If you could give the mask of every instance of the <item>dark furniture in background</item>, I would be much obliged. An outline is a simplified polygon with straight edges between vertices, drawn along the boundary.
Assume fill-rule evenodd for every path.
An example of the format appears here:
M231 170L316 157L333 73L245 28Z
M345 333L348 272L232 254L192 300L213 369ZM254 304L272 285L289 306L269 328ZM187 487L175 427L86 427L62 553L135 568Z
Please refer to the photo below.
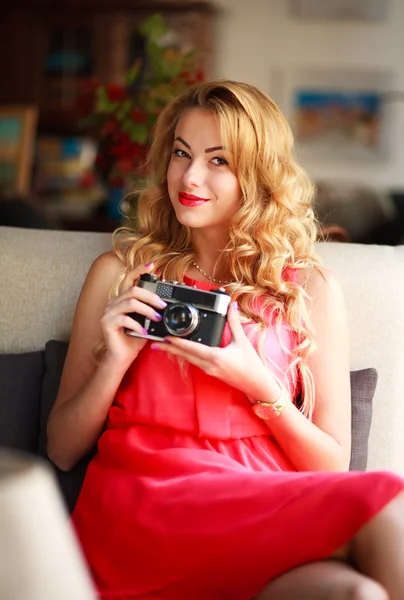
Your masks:
M50 0L8 0L8 6L0 21L0 68L3 84L0 88L0 104L33 104L39 107L39 132L77 134L76 100L81 80L94 77L105 83L122 83L128 68L142 52L141 41L137 32L138 25L151 14L159 12L177 35L176 44L197 49L201 58L201 66L208 75L211 70L214 7L208 2L165 0L67 0L61 3Z
M48 220L44 214L33 205L22 198L13 198L5 200L0 199L0 226L23 227L34 229L52 229L52 223Z
M341 181L331 183L320 180L317 184L317 193L315 205L316 216L325 229L336 227L346 231L346 235L341 237L336 229L336 237L331 239L366 244L391 245L404 244L404 191L395 190L387 191L377 189L371 186Z

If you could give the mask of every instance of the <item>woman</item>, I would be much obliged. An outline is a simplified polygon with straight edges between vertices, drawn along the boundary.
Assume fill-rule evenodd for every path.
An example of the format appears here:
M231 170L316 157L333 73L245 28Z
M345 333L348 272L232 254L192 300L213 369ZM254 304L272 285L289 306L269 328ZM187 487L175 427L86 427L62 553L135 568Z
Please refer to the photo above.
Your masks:
M313 248L316 230L311 204L313 190L309 179L293 158L293 139L286 121L272 101L252 86L228 81L205 83L175 100L161 113L149 158L152 183L140 196L137 234L129 230L116 233L115 252L100 256L91 267L78 302L60 390L48 424L48 452L59 468L68 470L98 441L98 452L90 466L72 518L102 598L118 600L140 599L201 600L260 598L343 598L396 599L404 597L403 481L392 473L349 473L350 443L350 394L347 326L341 291L332 275L320 267ZM221 347L211 347L171 335L161 342L148 340L145 329L127 314L136 312L158 323L165 305L157 294L135 285L141 274L151 273L204 290L224 287L232 299Z

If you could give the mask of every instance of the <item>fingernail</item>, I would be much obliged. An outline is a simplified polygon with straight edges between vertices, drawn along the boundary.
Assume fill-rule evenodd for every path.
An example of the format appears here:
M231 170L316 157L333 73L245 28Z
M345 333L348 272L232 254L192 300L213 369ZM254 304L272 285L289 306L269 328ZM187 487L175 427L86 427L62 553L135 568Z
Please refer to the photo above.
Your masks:
M151 344L150 348L153 350L159 350L161 349L158 345L154 344Z
M170 340L166 338L164 338L164 342L167 344L172 344L171 340Z
M142 332L144 335L148 335L148 331L144 328L142 326Z
M163 317L158 313L156 312L154 313L156 320L160 322L162 319Z
M153 265L153 262L150 262L144 265L145 267L149 267Z
M238 303L236 300L233 305L234 311L238 311Z
M161 300L160 301L159 299L158 304L161 308L165 308L167 307L167 303L165 301Z

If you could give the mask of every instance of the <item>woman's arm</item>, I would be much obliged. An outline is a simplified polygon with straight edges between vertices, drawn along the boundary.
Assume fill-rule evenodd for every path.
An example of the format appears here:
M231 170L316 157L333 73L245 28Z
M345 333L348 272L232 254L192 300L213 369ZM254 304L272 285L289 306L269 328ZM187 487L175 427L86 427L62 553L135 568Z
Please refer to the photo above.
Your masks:
M110 368L104 359L97 367L93 354L93 348L102 338L101 321L113 282L123 265L111 254L104 254L95 260L89 271L77 303L69 345L57 398L49 417L47 430L48 438L47 452L50 458L61 469L68 470L93 447L101 432L107 413L123 374Z
M315 388L315 406L312 423L292 403L288 403L278 417L266 422L269 429L289 459L297 470L348 470L350 461L351 441L351 417L349 359L349 340L346 313L342 292L335 278L327 272L313 271L306 280L305 288L310 298L309 305L309 315L315 331L317 347L308 360L314 380ZM273 385L266 387L260 400L272 402L276 399L272 391Z
M126 315L129 312L139 312L154 320L155 312L151 306L160 300L157 296L139 288L135 283L140 274L151 271L152 265L138 267L127 275L121 292L116 298L108 300L112 284L122 269L122 263L110 252L99 257L92 265L82 289L76 308L68 351L63 371L58 395L48 421L48 456L61 470L68 470L93 447L102 431L108 412L122 378L130 365L147 342L143 339L126 335L123 328L130 328L140 333L141 325ZM105 340L106 350L100 363L96 364L93 355L94 345L101 340Z

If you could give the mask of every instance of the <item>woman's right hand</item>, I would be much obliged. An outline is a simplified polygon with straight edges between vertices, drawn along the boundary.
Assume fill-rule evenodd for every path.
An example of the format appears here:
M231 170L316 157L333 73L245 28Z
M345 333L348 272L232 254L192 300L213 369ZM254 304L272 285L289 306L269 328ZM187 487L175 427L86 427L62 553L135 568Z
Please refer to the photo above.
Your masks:
M104 314L100 321L106 348L104 359L110 363L114 368L125 372L149 340L144 338L134 337L124 332L126 328L138 333L147 333L138 322L127 315L134 312L149 318L153 321L158 321L162 318L154 309L162 309L167 305L158 295L135 285L141 275L152 271L154 265L150 263L146 265L141 265L129 272L125 278L119 295L111 299L107 302Z

